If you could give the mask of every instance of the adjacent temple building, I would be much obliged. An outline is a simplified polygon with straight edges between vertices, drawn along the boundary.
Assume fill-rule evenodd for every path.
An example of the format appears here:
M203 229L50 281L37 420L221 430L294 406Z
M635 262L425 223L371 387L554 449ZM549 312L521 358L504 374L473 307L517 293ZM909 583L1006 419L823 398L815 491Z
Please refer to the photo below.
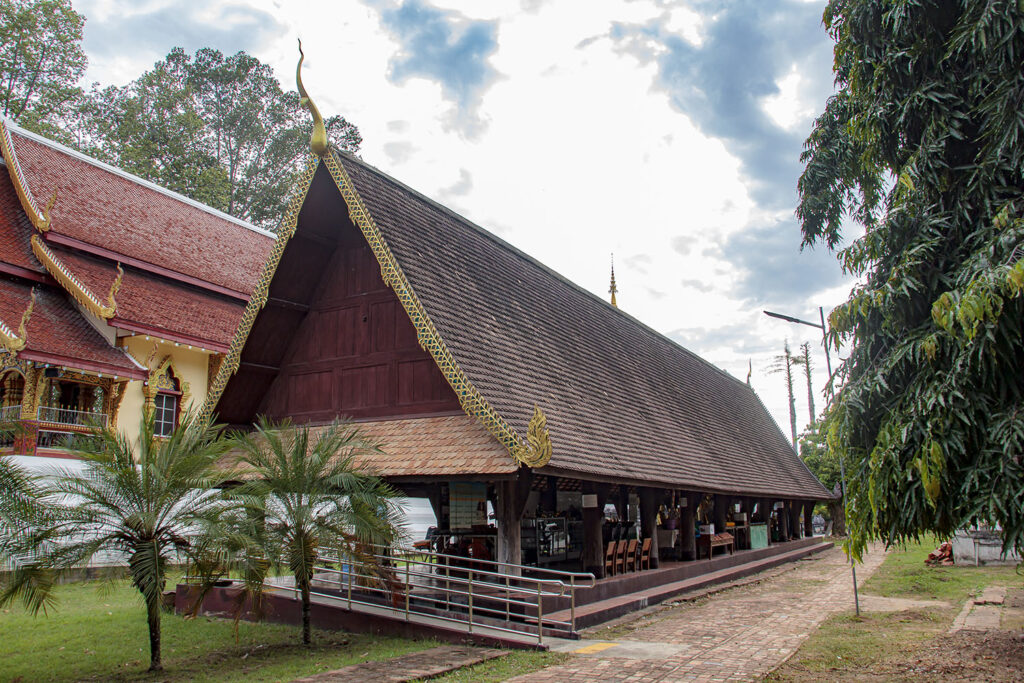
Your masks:
M595 296L488 232L319 137L275 236L4 123L0 188L0 395L4 420L22 425L2 447L25 458L67 458L66 437L99 421L135 434L142 405L156 411L158 432L172 429L181 410L192 404L223 424L245 428L261 415L318 426L348 415L382 443L382 453L362 462L410 496L430 499L439 534L469 538L474 552L511 563L577 568L604 575L608 544L626 535L652 540L651 559L691 560L726 528L739 546L754 549L810 535L812 504L831 497L804 465L751 388L633 318L612 304Z

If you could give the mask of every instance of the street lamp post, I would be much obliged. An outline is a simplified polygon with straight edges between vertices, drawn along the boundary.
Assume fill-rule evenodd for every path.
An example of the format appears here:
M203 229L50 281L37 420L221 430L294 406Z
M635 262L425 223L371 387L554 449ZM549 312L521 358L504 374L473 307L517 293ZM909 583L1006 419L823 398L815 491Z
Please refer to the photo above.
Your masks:
M830 405L834 397L834 392L832 384L832 370L828 348L827 329L822 307L819 307L820 324L807 321L794 317L774 312L762 311L767 316L820 329L822 333L823 348L825 353L827 370L829 378L828 387ZM844 516L848 518L847 512L847 495L844 459L841 452L839 456L840 472L840 484L844 507ZM850 556L856 614L860 616L859 595L857 584L855 562Z

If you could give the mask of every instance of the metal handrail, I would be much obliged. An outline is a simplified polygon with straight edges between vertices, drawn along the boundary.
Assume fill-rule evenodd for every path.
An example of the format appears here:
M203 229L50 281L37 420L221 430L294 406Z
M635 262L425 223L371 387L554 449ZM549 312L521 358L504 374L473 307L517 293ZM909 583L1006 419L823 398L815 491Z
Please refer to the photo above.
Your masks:
M593 574L542 569L526 565L469 558L410 548L365 544L362 555L372 559L367 564L342 549L320 547L318 563L314 565L314 582L337 589L337 595L311 589L311 594L321 599L342 601L351 611L353 604L388 610L408 621L415 615L464 625L471 634L476 626L519 635L536 633L537 644L543 644L545 630L573 637L575 633L575 591L592 587L597 582ZM545 618L543 600L568 598L570 603L570 620ZM273 582L273 588L298 593L298 588L287 583ZM493 568L504 568L518 573L494 571ZM394 566L395 562L404 562L404 567ZM476 565L486 565L493 569L482 568ZM328 561L338 566L326 566Z
M21 405L13 405L9 406L0 407L0 423L6 423L19 421L21 413L22 407Z
M496 575L504 577L510 575L518 578L524 569L531 574L542 574L554 577L564 577L570 580L571 584L579 588L592 588L596 583L596 577L590 572L573 572L507 562L473 558L436 552L431 550L423 550L400 545L387 546L379 544L368 544L366 546L400 553L403 561L405 556L412 555L428 555L433 557L453 560L455 564L469 562L476 565L483 564L498 568L503 568L519 570L519 574L504 572L492 572ZM589 580L588 584L584 585L577 582L579 580ZM394 559L393 555L388 557Z
M45 406L38 406L37 417L40 421L57 424L84 426L96 426L105 427L108 421L108 415L101 412L82 411Z

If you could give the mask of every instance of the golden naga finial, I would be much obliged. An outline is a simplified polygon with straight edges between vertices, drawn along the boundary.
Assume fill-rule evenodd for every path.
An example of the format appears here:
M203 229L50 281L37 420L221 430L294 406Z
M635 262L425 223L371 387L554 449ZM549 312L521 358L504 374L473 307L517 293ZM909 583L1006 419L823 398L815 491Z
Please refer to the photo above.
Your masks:
M298 42L300 57L297 67L296 76L297 87L300 97L299 104L309 110L312 116L314 125L310 140L310 147L312 152L319 157L323 157L327 152L329 145L324 121L318 109L309 96L303 85L301 77L301 67L304 60L304 55L301 44L301 38Z
M524 465L533 468L542 467L550 461L552 450L552 445L549 432L546 426L546 417L536 404L534 413L529 423L527 434L527 444L521 445L516 449L515 458Z
M42 219L36 226L39 231L44 233L49 231L51 223L51 211L56 202L58 194L57 188L53 192L42 213Z
M616 284L614 268L614 254L611 255L611 275L609 292L611 296L610 301L611 305L617 308L616 295L618 291Z
M124 273L123 269L120 263L117 263L117 275L109 290L107 300L107 307L112 310L116 311L116 305L115 296L119 291L121 286Z
M34 286L31 291L29 304L23 314L16 334L0 320L0 344L9 352L16 353L24 349L27 341L27 326L34 308L36 300L36 292Z

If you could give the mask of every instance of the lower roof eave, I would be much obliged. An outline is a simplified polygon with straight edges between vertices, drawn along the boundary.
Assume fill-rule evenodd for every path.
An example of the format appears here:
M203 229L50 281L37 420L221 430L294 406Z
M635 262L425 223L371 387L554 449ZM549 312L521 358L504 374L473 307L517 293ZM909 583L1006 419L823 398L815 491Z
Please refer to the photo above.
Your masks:
M18 353L20 358L38 363L46 364L105 375L128 379L143 380L148 379L148 374L141 369L132 367L111 365L104 363L90 361L72 358L55 354L41 353L26 349Z
M544 467L532 471L539 475L548 475L589 482L618 485L659 488L756 498L817 501L829 500L833 497L823 490L818 495L800 494L784 492L735 488L730 489L691 482L671 481L657 481L578 472L561 468ZM381 474L382 478L394 484L430 484L454 481L486 481L491 482L512 479L517 472L485 472L424 474L411 472L399 474Z
M205 350L223 354L228 352L231 348L223 343L170 331L146 325L116 316L109 320L109 325L132 333L150 336L179 344L189 345Z

